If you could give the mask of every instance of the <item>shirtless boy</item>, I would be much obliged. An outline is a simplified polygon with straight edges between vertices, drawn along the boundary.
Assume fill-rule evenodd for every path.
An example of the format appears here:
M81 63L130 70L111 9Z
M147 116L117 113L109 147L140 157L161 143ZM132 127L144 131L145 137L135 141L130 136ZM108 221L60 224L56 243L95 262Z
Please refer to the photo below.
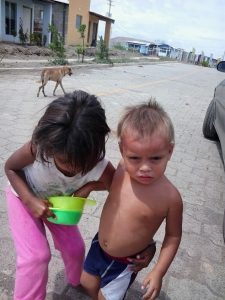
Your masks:
M182 230L182 199L177 189L168 179L164 173L174 148L174 131L172 123L169 117L160 105L155 101L150 99L148 103L127 108L125 113L119 123L117 131L122 159L118 166L106 201L101 215L99 231L93 240L84 265L84 269L81 279L81 283L86 289L92 299L122 300L136 275L131 269L127 258L137 254L150 245L154 248L153 238L163 221L166 221L164 238L158 259L155 265L145 278L142 284L144 292L143 299L155 299L159 294L164 276L174 258L181 240Z

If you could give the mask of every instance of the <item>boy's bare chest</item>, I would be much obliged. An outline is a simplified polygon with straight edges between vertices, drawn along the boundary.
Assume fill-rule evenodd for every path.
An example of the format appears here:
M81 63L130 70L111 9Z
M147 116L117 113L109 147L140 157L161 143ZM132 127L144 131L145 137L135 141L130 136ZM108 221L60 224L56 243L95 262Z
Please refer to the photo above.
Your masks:
M146 198L143 200L139 199L136 195L129 190L121 188L119 195L117 190L112 191L109 199L108 198L104 206L100 222L99 236L101 245L105 251L115 256L124 256L132 254L142 250L150 243L161 223L162 223L165 216L165 211L149 197L147 202Z
M166 215L167 209L166 199L161 195L156 195L149 189L145 189L138 191L133 190L131 185L126 184L122 184L119 190L115 188L111 190L110 196L107 200L104 207L102 217L105 215L109 222L112 217L112 222L116 220L119 223L125 223L131 227L140 226L144 225L148 226L155 223L162 222Z

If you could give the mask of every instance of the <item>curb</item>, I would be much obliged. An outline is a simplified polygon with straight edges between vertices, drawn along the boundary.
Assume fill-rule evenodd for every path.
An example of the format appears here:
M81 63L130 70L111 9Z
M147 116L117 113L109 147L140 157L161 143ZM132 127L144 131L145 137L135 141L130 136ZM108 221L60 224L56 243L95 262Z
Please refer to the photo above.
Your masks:
M179 63L176 61L138 61L138 60L134 62L121 63L105 64L99 64L95 63L91 64L84 64L86 63L80 64L71 64L69 65L73 68L93 68L112 67L124 66L141 65L158 64L175 63ZM62 67L60 66L37 66L35 67L0 67L0 71L22 70L40 70L48 68L53 68ZM26 63L31 63L28 61L26 61ZM36 61L37 64L40 61Z

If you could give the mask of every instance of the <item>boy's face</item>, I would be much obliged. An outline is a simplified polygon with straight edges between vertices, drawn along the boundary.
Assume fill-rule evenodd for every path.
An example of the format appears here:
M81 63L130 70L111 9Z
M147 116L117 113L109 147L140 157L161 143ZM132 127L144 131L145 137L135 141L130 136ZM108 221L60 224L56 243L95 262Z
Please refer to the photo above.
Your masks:
M153 133L151 136L145 137L138 136L137 134L129 134L128 130L123 136L120 143L120 150L123 158L126 170L133 179L139 183L147 185L152 183L159 179L164 173L168 162L171 156L173 150L173 146L163 134L158 132Z

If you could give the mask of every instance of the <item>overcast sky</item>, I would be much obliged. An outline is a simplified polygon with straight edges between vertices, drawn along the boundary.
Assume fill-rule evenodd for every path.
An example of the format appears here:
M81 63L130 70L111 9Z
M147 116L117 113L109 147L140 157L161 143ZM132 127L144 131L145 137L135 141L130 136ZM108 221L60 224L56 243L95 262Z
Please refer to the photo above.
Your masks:
M111 37L116 37L120 36L138 39L144 39L150 41L163 41L176 48L182 48L190 52L194 47L197 53L204 51L205 55L209 56L213 53L213 57L218 58L224 54L225 48L225 0L203 0L201 1L195 0L112 0L111 17L115 20L115 24L113 25ZM91 11L106 15L109 10L109 0L91 0Z

